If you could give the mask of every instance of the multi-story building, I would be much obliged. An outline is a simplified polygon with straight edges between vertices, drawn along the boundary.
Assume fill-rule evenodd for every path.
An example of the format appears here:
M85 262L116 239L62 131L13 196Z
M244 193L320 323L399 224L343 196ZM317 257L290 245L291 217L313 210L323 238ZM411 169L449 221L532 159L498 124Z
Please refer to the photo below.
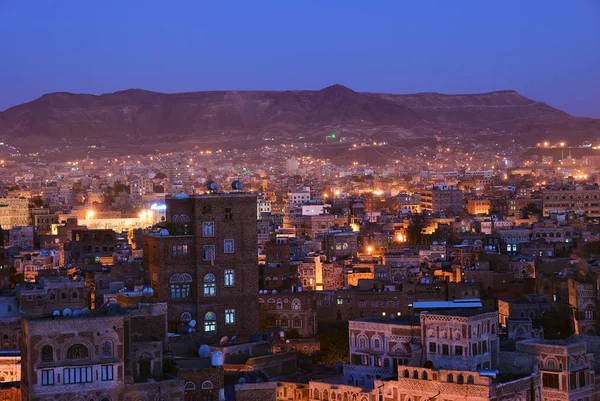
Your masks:
M29 200L24 198L10 197L6 198L0 198L0 226L4 229L10 229L16 226L25 226L29 225L30 219L29 204Z
M145 269L149 272L155 299L169 304L168 316L169 328L175 332L189 329L189 323L193 320L197 322L197 330L201 332L206 342L218 340L222 336L245 336L258 330L258 267L256 217L256 195L238 192L229 194L221 193L189 196L179 195L166 198L167 214L166 228L146 233L143 239Z
M137 309L120 309L117 305L78 315L67 313L57 316L24 319L22 334L22 366L21 389L23 399L34 401L52 399L56 400L93 399L102 401L150 399L178 401L183 399L183 381L170 376L165 372L163 358L167 338L166 323L166 304L141 303Z
M469 199L467 202L467 210L468 214L472 215L476 215L480 214L487 215L491 212L491 203L489 199Z
M433 213L443 213L460 214L463 209L463 191L458 189L459 188L443 185L437 185L421 193L421 198L420 209L430 211Z
M600 190L596 189L573 189L569 190L547 190L542 193L543 213L544 216L548 216L552 213L562 213L569 211L584 213L591 217L600 217Z

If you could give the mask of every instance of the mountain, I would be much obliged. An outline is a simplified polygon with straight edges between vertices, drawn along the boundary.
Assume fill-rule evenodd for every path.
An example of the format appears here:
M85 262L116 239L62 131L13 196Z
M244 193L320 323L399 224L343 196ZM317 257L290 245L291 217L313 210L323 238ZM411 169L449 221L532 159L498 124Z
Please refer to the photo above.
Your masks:
M359 93L341 85L334 85L317 91L211 91L167 94L135 89L100 95L61 93L46 94L31 102L16 106L0 113L0 138L19 138L24 144L32 139L51 142L56 140L77 141L88 140L112 142L117 141L171 141L186 138L214 139L216 134L224 136L223 140L247 140L248 135L320 135L332 129L343 129L347 132L364 134L377 129L395 138L429 136L438 131L467 135L475 135L484 130L504 131L526 137L536 133L562 135L566 131L573 130L584 139L599 134L598 120L576 118L542 103L523 97L513 90L478 94L450 95L434 93L424 93L405 95L374 93Z

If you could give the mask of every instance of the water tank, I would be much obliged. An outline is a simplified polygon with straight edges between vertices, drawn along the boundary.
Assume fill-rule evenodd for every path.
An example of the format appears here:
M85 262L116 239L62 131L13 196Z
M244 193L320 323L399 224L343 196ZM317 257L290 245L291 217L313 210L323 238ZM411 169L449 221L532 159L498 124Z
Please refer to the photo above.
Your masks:
M76 317L80 316L81 312L81 311L77 309L73 311L72 315L75 317Z
M214 366L222 366L224 362L224 360L223 353L220 351L213 351L211 355L211 365Z
M154 294L154 290L149 286L145 286L142 291L142 296L145 298L152 298Z
M232 182L232 189L234 190L241 191L243 188L243 183L240 181L237 180Z
M211 356L211 353L210 348L208 345L204 344L199 347L198 354L200 358L207 358Z
M81 309L81 315L85 315L89 314L90 310L90 309L86 307L86 308Z
M54 310L53 315L55 317L57 317L61 315L61 312L58 310Z
M189 322L189 326L191 327L195 327L197 324L196 320L192 320Z
M65 308L63 311L63 316L72 316L72 310L69 308Z
M218 184L216 182L212 181L208 181L206 184L206 187L208 190L213 192L218 190Z
M238 384L244 384L246 383L246 379L244 377L240 377L238 380Z

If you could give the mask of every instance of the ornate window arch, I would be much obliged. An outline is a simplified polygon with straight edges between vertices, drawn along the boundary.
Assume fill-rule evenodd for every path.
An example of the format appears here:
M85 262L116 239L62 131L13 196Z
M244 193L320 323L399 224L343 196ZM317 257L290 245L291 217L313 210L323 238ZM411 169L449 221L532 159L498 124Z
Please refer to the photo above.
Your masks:
M183 274L174 274L169 278L171 293L171 299L177 299L189 297L191 293L191 288L192 278L190 274L185 273Z
M88 347L83 344L79 343L72 345L68 348L66 355L66 359L73 360L87 359L91 356L90 355Z
M196 386L194 382L189 381L185 383L184 387L184 391L191 390L196 390Z
M191 321L192 319L191 314L188 312L183 312L180 317L180 319L183 323L187 323Z
M101 343L101 356L104 358L108 358L113 357L113 343L111 340L107 340Z
M213 383L210 381L204 381L201 386L202 390L212 390L213 388Z
M364 334L360 334L357 339L357 345L359 349L366 349L367 347L368 340L366 336Z
M292 300L291 307L292 310L300 311L301 309L301 303L299 299L296 298Z
M371 348L375 350L381 350L382 348L382 340L380 336L376 335L372 338L371 343Z
M210 273L209 273L204 276L203 281L204 296L207 297L211 297L216 296L216 278L214 274Z
M48 345L44 345L41 349L41 361L44 362L54 362L54 351L52 346L47 344Z
M204 332L209 333L216 333L216 315L214 312L210 311L211 312L207 312L204 316Z

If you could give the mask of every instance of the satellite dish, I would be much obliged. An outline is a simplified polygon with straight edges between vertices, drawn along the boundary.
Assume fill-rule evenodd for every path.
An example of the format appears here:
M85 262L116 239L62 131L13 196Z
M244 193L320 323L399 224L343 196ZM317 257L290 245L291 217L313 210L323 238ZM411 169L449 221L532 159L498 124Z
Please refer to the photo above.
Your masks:
M56 317L60 316L61 314L62 313L58 310L54 310L53 312L53 316Z
M239 190L238 191L243 189L243 183L240 181L237 180L232 182L232 189L237 190Z
M222 346L224 346L227 342L229 338L228 336L223 336L225 337L222 337L219 343Z
M197 323L196 320L192 320L188 323L190 327L195 327Z
M72 316L72 310L69 308L65 308L63 311L63 316Z
M206 188L210 191L213 192L218 190L218 185L216 182L212 181L208 181L206 184Z
M204 344L205 345L201 345L198 351L198 354L200 358L206 358L210 357L211 353L210 348L208 345Z
M238 384L244 384L246 383L246 379L244 377L240 377L238 380Z
M72 315L75 317L76 317L80 316L81 312L81 311L77 309L73 311Z

